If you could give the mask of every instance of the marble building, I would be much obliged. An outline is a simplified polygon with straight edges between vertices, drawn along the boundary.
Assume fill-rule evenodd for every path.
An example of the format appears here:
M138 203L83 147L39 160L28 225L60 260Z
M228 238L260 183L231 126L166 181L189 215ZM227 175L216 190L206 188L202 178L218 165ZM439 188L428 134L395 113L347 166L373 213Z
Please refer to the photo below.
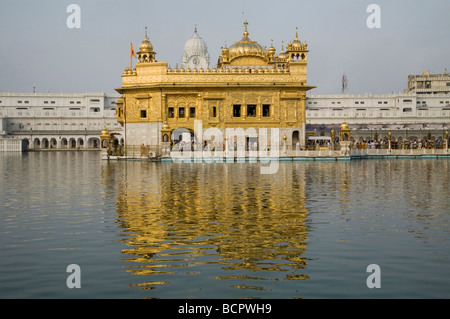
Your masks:
M100 149L100 133L105 127L112 131L115 129L122 130L115 117L116 102L119 97L118 94L92 93L93 92L81 93L28 93L0 92L0 132L6 141L21 140L23 150L78 149Z

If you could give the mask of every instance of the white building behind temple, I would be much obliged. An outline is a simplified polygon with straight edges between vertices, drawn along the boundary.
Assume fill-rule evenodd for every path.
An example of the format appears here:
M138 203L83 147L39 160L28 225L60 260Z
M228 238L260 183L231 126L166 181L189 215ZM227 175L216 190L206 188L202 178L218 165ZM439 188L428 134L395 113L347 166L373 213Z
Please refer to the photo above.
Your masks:
M416 93L420 95L425 94L433 94L448 93L450 90L450 76L446 68L443 74L432 74L428 71L424 72L420 75L408 75L408 87L405 91L405 93Z
M23 141L23 149L95 149L100 147L100 133L105 126L109 131L122 130L115 116L116 102L120 94L90 93L9 93L0 92L0 135L3 134L3 139L18 139Z
M306 112L307 131L315 131L314 135L324 134L328 135L331 128L336 130L344 119L349 125L353 139L373 140L376 135L380 138L386 138L390 130L394 139L427 139L430 132L432 139L442 139L446 130L450 127L450 77L446 71L442 74L430 75L428 71L421 75L409 75L408 80L408 87L404 92L392 94L330 94L312 95L308 97Z

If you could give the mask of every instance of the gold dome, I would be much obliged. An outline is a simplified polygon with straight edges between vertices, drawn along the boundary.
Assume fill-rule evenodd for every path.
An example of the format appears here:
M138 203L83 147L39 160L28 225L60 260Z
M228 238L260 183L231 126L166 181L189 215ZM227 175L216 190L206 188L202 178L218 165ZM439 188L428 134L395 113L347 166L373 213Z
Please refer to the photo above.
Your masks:
M295 40L288 44L287 49L289 51L301 51L305 49L306 44L305 43L305 47L298 38L298 28L296 28L296 33Z
M250 40L248 36L247 26L248 22L244 22L245 29L243 34L243 38L239 41L229 47L228 50L231 58L241 56L261 56L259 57L267 58L268 53L266 49L255 41Z
M284 51L284 45L283 43L282 48L280 54L277 56L278 60L284 60L288 58L288 57Z
M225 40L225 45L222 49L222 54L224 55L228 55L229 53L229 49L227 47L226 42Z
M345 122L345 119L344 122L341 124L340 129L343 130L348 130L349 128L348 124Z
M145 29L145 38L142 42L139 47L139 51L141 52L145 52L150 53L153 51L153 47L147 35L147 26Z
M273 41L271 41L271 45L268 50L269 55L273 56L275 54L276 50L273 46Z
M110 136L110 134L106 127L101 131L101 137L109 138Z

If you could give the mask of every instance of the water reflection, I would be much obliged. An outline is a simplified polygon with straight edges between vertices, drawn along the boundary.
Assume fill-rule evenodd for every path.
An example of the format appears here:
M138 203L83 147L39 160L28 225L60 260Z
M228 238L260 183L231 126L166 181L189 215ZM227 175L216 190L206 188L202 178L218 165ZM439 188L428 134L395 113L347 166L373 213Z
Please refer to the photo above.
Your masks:
M298 282L321 297L330 286L330 282L324 282L319 278L344 278L358 274L364 276L366 266L373 262L374 255L381 262L387 257L396 277L408 269L412 273L425 271L424 264L430 269L439 269L439 262L450 258L450 248L444 243L450 239L449 167L449 161L425 160L369 160L345 162L303 162L281 163L277 174L261 176L259 164L188 164L136 162L101 162L101 173L105 199L116 212L120 239L127 246L122 251L122 259L126 264L126 270L135 279L131 285L147 290L157 290L155 297L210 297L206 291L208 286L221 290L211 292L211 296L230 297L302 297L306 290L299 289ZM347 287L345 291L351 296L366 294L363 278L338 283L334 287ZM421 254L417 253L418 245L423 249ZM343 265L336 274L336 265ZM198 292L191 292L193 286Z
M254 280L281 279L296 280L309 278L301 271L308 262L301 256L305 253L308 229L305 220L308 215L305 205L305 172L300 168L289 165L281 166L277 175L260 175L259 164L169 164L138 162L106 163L102 166L102 175L106 185L115 184L117 193L116 201L119 225L123 228L122 240L130 247L123 251L130 265L127 271L134 275L165 275L177 273L198 273L201 265L216 265L225 271L216 273L213 277L220 280L235 279ZM141 285L148 289L158 284L169 284L168 276L165 280L150 280ZM265 289L259 285L246 283L233 286L242 289Z

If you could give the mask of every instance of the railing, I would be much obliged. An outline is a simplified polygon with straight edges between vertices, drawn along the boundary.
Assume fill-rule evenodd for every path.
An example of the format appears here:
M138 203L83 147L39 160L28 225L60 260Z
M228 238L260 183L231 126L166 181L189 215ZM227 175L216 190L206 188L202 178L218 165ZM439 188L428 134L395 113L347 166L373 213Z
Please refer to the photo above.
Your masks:
M231 148L227 150L218 149L182 150L177 148L170 150L170 145L157 145L135 146L128 146L126 150L121 146L116 146L109 150L108 157L112 157L132 159L158 159L166 157L176 161L183 161L187 160L191 162L197 159L203 160L222 161L245 159L253 160L273 158L277 158L281 159L286 158L336 158L344 156L340 151L340 144L330 148L326 147L321 147L317 148L307 147L300 149L286 149L282 146L270 149L262 149L244 150L238 151ZM345 156L400 156L443 155L450 155L448 148L438 149L425 149L407 149L371 148L357 148L352 145Z
M95 135L99 137L100 137L101 130L52 130L47 130L15 130L11 131L10 135Z
M361 119L374 120L384 124L388 119L407 118L413 117L415 120L423 117L428 118L438 118L450 116L450 110L434 109L436 110L425 110L418 108L417 112L401 112L401 110L391 107L390 110L379 110L373 106L373 109L369 108L364 111L360 110L358 111L348 108L340 111L327 109L306 110L306 118L310 121L327 119L334 120L340 120L341 122L344 116L347 120L354 119Z
M13 151L18 152L22 151L22 142L21 140L6 138L5 139L1 138L0 139L0 152L9 152Z
M384 156L388 155L399 156L411 156L434 155L450 155L450 151L446 148L442 149L350 149L350 156L375 156L380 155Z

